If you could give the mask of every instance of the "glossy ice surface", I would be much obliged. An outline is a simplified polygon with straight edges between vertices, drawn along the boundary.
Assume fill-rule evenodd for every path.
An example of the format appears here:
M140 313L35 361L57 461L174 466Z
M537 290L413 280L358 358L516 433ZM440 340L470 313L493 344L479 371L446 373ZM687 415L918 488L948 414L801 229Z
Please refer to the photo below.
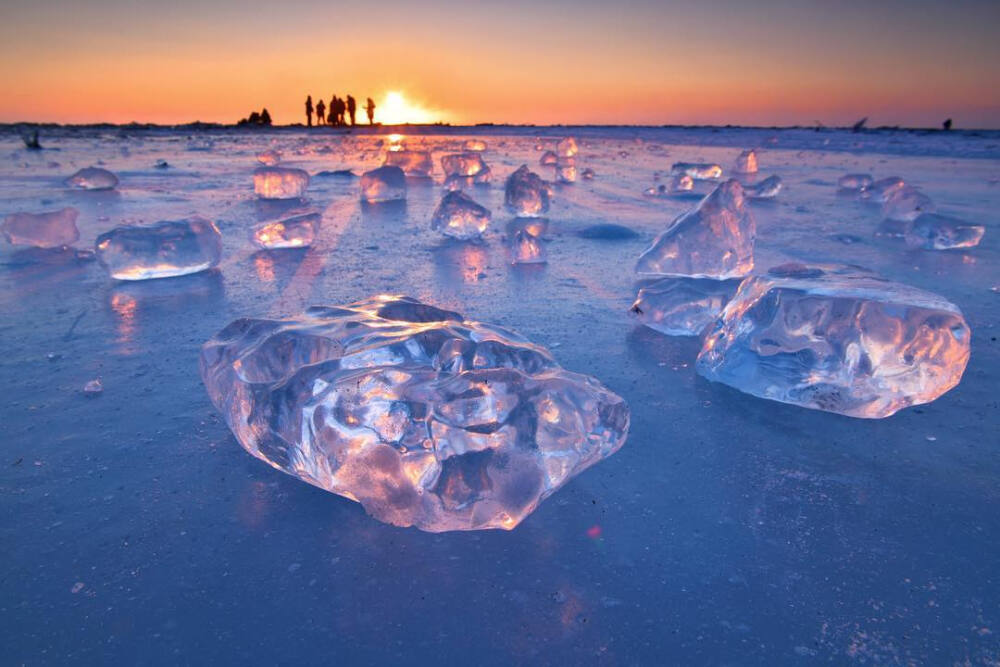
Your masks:
M105 266L112 277L121 280L139 280L176 277L206 270L218 265L222 251L222 240L219 230L212 221L197 216L182 220L157 222L149 225L123 226L115 228L98 236L94 245L97 259Z
M734 169L737 173L748 174L755 174L758 170L758 163L756 151L752 149L748 149L743 151L737 158L735 164Z
M113 173L105 169L97 167L87 167L77 171L71 176L66 179L66 184L70 187L82 190L109 190L114 188L118 185L119 181L118 177Z
M718 164L702 163L688 163L680 162L672 164L671 171L671 175L686 175L694 179L701 180L719 179L723 174L723 170Z
M551 186L535 173L529 170L526 165L522 165L508 177L505 186L505 203L508 210L518 217L532 217L542 215L549 210Z
M462 240L479 239L488 226L491 218L491 212L469 196L460 191L452 191L445 194L432 217L431 228L439 231L447 236Z
M371 203L376 203L402 200L406 199L407 185L405 173L400 167L392 166L383 166L364 173L360 180L361 196L362 200Z
M744 281L709 332L698 358L698 372L712 381L722 382L756 396L856 417L885 418L905 407L930 402L959 384L970 355L970 329L958 308L940 296L890 281L854 267L799 264L786 264Z
M625 402L592 378L562 370L546 350L507 330L462 319L461 315L407 298L383 295L345 306L315 307L290 320L239 319L228 326L203 346L200 367L207 391L240 442L251 454L300 479L361 503L370 514L381 521L435 532L497 528L510 530L572 476L617 451L626 441L629 419Z
M407 175L417 177L429 177L433 171L433 158L429 151L416 150L407 148L400 150L391 150L385 153L384 166L393 166L401 168Z
M308 173L301 169L280 167L263 167L255 170L253 174L254 188L255 193L262 199L296 199L303 196L309 184L310 178Z
M1000 237L999 134L611 128L460 128L392 129L435 157L436 179L411 179L406 201L368 207L359 200L359 179L332 175L343 169L359 175L381 165L388 133L340 135L331 130L42 130L41 144L59 150L25 151L18 132L0 130L0 215L77 208L81 250L112 227L200 215L217 222L224 252L217 269L166 280L115 281L100 264L57 249L41 252L0 243L0 450L2 663L16 665L315 665L797 665L989 664L1000 656L1000 592L995 555L1000 538L997 391L1000 380ZM201 345L234 319L293 317L312 305L349 303L377 293L408 293L424 302L518 332L549 351L562 367L596 377L631 407L629 441L617 453L571 479L514 529L433 534L374 521L361 506L266 466L243 450L207 396L197 368ZM790 261L857 263L894 281L939 294L959 307L971 329L971 358L960 384L934 401L878 420L855 419L754 397L696 374L697 337L668 337L631 319L636 258L669 223L698 200L641 196L645 187L670 183L669 167L678 160L731 166L742 149L754 146L765 174L779 174L786 186L773 202L748 204L757 224L756 261L761 270ZM932 195L942 215L988 227L978 247L943 251L909 249L902 240L876 237L881 207L838 193L837 179L847 173L895 174ZM549 212L530 221L548 252L548 263L509 265L504 179L568 133L579 140L578 168L593 168L599 177L553 188ZM313 177L305 196L323 221L309 248L262 252L249 240L252 225L291 216L303 203L259 200L250 187L258 153L273 148ZM438 159L482 139L495 182L465 191L495 215L481 244L452 242L428 227L443 192ZM99 161L122 178L117 190L89 193L65 187L65 176ZM606 223L632 228L635 238L589 238L580 232ZM81 388L99 377L104 393L87 399Z
M702 334L707 326L715 321L740 284L740 279L720 280L701 278L667 277L641 287L629 312L638 322L667 335L680 336L696 336Z
M73 244L80 238L76 223L79 211L72 207L66 207L58 210L36 213L20 212L7 215L0 225L0 231L9 243L15 245L32 246L42 248L56 248Z
M251 240L260 247L266 249L299 248L311 245L321 222L321 216L317 213L304 213L282 219L264 222L254 226L251 235Z
M441 157L441 162L442 168L446 176L475 177L488 168L484 162L479 152L466 152L462 153L450 154Z

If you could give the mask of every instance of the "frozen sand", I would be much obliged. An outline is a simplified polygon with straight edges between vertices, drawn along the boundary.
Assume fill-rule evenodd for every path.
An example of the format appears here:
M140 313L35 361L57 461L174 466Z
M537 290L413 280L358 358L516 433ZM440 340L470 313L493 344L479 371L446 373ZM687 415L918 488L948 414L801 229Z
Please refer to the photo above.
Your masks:
M409 136L409 147L434 151L435 181L411 179L405 204L361 206L357 180L315 175L347 167L358 175L383 163L377 137L288 130L258 133L103 130L42 132L43 152L25 152L14 132L1 135L0 214L76 207L82 248L113 226L202 215L216 221L223 235L224 255L218 271L140 284L115 283L97 263L0 247L0 378L6 389L0 421L3 562L3 637L11 662L315 662L324 655L348 662L609 663L788 662L806 659L941 663L1000 660L997 561L1000 460L996 454L999 286L1000 135L750 130L449 128ZM630 403L631 437L618 454L569 483L512 532L432 535L378 524L354 504L269 469L243 452L213 409L197 375L198 348L236 316L292 314L311 304L350 302L381 291L399 292L517 330L550 349L563 367L595 376ZM756 399L694 375L697 339L666 337L636 325L626 313L635 296L633 266L641 250L693 201L641 197L676 161L732 164L741 149L757 147L761 178L778 173L786 186L774 202L750 203L758 226L757 265L762 268L791 259L853 262L948 298L962 309L973 332L971 361L961 385L938 400L879 422L861 421ZM901 177L930 194L943 214L988 226L980 247L950 252L913 251L897 240L873 238L880 208L836 195L836 179L851 171ZM545 264L510 267L501 234L511 217L503 208L503 179L521 163L552 180L537 158L567 133L579 138L578 167L595 169L595 180L554 186ZM323 213L322 227L310 249L259 253L248 240L248 228L302 204L256 200L251 179L258 152L279 149L283 165L313 174L306 197ZM485 139L494 184L467 190L495 215L484 245L449 242L429 227L443 190L439 156L460 150L470 135ZM62 179L100 160L121 179L113 192L71 192ZM576 232L603 222L626 225L640 236L616 241L581 238ZM99 376L104 394L87 399L80 389Z

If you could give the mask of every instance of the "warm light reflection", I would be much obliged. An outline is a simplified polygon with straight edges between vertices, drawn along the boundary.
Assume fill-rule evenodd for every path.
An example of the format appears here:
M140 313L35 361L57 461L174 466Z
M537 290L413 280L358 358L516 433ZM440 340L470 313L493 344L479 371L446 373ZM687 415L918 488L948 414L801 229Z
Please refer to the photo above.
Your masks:
M122 293L116 293L112 295L110 304L118 319L117 323L118 343L128 344L134 339L136 328L136 324L137 300L132 296Z
M262 283L273 283L275 279L275 263L273 258L267 253L257 253L254 257L253 263L256 275Z

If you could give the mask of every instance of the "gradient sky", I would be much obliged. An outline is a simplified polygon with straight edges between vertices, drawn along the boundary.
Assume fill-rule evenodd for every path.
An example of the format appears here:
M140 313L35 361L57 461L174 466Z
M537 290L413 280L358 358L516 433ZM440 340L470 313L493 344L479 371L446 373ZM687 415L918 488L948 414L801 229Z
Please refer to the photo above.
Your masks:
M729 1L671 3L660 0L419 1L221 0L0 0L0 122L24 121L177 123L195 120L232 122L265 105L277 123L302 122L305 93L329 99L332 93L382 99L393 90L447 122L662 124L848 124L865 115L871 124L935 126L950 115L958 127L1000 127L1000 0L944 2L913 0L819 2L778 0L757 3Z

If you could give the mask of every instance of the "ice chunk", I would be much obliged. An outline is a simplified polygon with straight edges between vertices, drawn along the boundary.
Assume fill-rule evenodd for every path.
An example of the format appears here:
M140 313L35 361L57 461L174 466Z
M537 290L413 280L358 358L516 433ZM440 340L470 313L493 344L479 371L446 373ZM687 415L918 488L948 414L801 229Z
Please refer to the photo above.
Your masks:
M783 185L780 176L773 175L756 183L744 185L744 191L751 199L771 199L777 196L781 190Z
M115 188L118 185L119 181L116 175L109 171L101 168L93 167L88 167L79 170L66 180L66 184L71 187L84 190L106 190Z
M736 173L751 174L758 172L758 164L756 152L750 148L749 150L744 150L737 158L735 168Z
M958 308L940 296L888 281L856 267L792 265L774 268L768 275L747 278L706 337L696 365L699 373L711 380L721 382L758 397L864 418L888 417L903 407L932 401L959 383L970 355L970 330Z
M721 178L722 174L722 167L716 164L700 163L680 163L672 164L671 175L686 175L697 180L708 180Z
M973 247L979 244L985 232L985 226L981 225L968 223L957 219L935 214L923 214L918 217L906 229L903 235L908 246L932 250L938 250Z
M474 151L481 152L486 150L487 146L485 142L481 140L475 139L466 140L463 146L464 150L469 151Z
M549 210L550 186L546 183L536 174L528 169L527 165L523 165L508 177L505 189L505 205L516 215L522 217L532 217L541 215Z
M430 151L410 150L399 150L386 152L384 166L393 166L401 168L407 175L418 177L430 177L433 171L433 163Z
M883 216L888 220L912 221L924 213L933 213L936 209L931 199L916 188L905 185L894 189L886 196L882 210Z
M479 154L474 152L465 152L467 153L450 154L441 157L441 164L446 176L475 177L487 167Z
M262 167L254 170L254 185L255 193L262 199L295 199L303 196L309 184L310 178L307 172L300 169L277 167Z
M364 201L372 203L406 199L406 178L402 169L395 166L383 166L363 174L360 180L361 196Z
M547 262L547 252L541 240L526 227L522 227L513 231L510 237L510 243L509 247L511 264L530 264Z
M669 193L688 193L693 191L694 187L694 179L690 176L686 174L677 174L672 177L669 189Z
M898 177L888 177L874 182L862 193L868 198L878 203L885 203L892 194L897 190L904 187L904 181Z
M89 397L95 397L99 395L103 392L103 386L102 381L98 378L86 382L83 388L83 393Z
M76 223L79 213L75 208L67 207L60 210L35 214L29 213L16 213L6 216L0 228L9 243L16 245L33 246L43 248L55 248L71 245L79 239L79 233Z
M577 170L575 165L570 162L557 164L556 175L559 181L563 183L574 183L577 179Z
M556 165L558 161L558 157L555 152L551 151L545 151L540 158L540 164L543 166L552 166Z
M458 190L446 193L433 214L431 228L439 231L448 236L463 240L479 239L489 224L491 216L490 211L477 203L470 197Z
M747 208L742 186L736 180L730 180L718 186L693 209L679 216L653 243L639 258L636 268L637 273L648 275L674 275L694 277L727 278L745 276L754 266L753 253L756 230L755 223Z
M138 280L179 276L206 270L217 265L222 255L221 234L213 222L198 216L178 221L164 221L146 226L126 226L118 227L97 237L95 247L97 258L109 271L112 277L121 280Z
M511 530L568 479L621 448L628 434L629 412L624 401L593 378L563 370L545 349L499 327L464 320L461 315L404 297L382 295L345 306L311 308L299 317L283 320L236 320L203 345L199 369L208 394L245 450L273 466L308 483L358 502L377 520L434 532L498 528Z
M559 157L564 158L570 158L575 157L578 153L578 148L577 141L572 137L566 137L558 142L556 151Z
M740 279L722 280L677 277L668 277L641 288L629 313L641 323L666 335L681 336L695 336L701 334L707 326L713 322L736 291L740 283Z
M257 156L257 161L262 164L268 166L273 166L278 164L281 160L281 153L278 151L273 149L269 149L259 153Z
M313 242L320 225L321 217L318 213L312 212L293 216L280 220L269 221L256 225L252 228L251 239L253 243L262 248L270 249L309 247Z
M848 174L841 177L838 181L838 188L843 191L862 192L866 190L872 186L874 182L872 177L867 174Z

